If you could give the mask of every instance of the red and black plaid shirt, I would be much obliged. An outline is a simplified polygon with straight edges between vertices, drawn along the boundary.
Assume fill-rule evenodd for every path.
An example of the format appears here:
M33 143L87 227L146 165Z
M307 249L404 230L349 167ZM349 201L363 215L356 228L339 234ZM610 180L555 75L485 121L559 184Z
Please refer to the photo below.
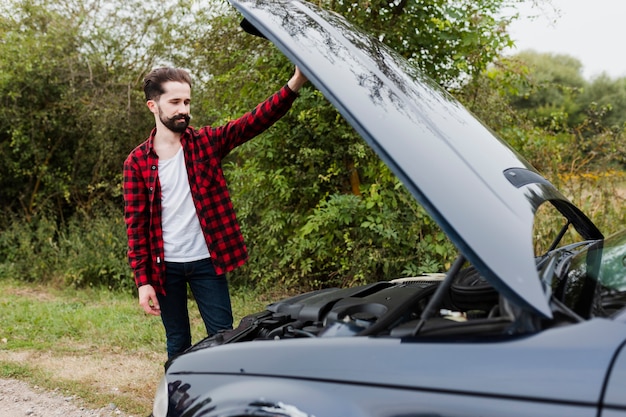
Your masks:
M205 239L212 258L216 273L220 274L231 271L240 266L247 260L247 252L231 201L221 166L221 161L230 151L264 131L282 117L290 108L297 95L285 86L249 112L237 119L219 127L206 126L196 131L191 126L180 136L193 200ZM158 174L158 157L153 149L154 130L148 139L132 151L124 162L123 179L125 214L129 247L128 252L129 263L134 272L136 286L151 284L157 292L164 293L163 285L165 277L164 250L161 210L161 192Z

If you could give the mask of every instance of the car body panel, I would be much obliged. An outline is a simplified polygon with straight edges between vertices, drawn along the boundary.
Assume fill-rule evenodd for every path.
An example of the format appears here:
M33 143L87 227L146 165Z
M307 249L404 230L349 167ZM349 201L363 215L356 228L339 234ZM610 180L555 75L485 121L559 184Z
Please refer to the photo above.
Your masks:
M596 404L557 402L535 402L519 397L491 397L443 391L418 390L364 386L355 389L349 385L333 384L331 391L327 382L312 380L286 380L264 376L243 378L230 375L217 375L211 376L191 375L186 377L191 386L207 386L207 379L213 389L199 393L188 390L188 410L193 409L195 416L209 417L254 416L279 417L337 417L498 417L564 417L598 417ZM263 413L267 409L261 404L278 404L284 409L297 410L290 413ZM188 416L174 413L171 417ZM252 400L242 400L251 396ZM620 417L625 414L615 414Z
M374 387L463 393L469 395L477 395L528 398L544 401L567 402L582 404L597 404L600 400L605 379L615 353L626 338L626 328L624 324L599 319L534 335L502 340L470 341L453 343L434 340L427 342L408 339L343 337L250 342L225 345L188 353L174 360L168 369L171 374L191 369L196 373L208 375L234 375L244 379L250 377L272 377L293 380L325 381L337 384L354 384Z
M526 161L435 83L408 65L391 50L372 41L337 15L300 1L246 0L230 0L245 18L294 62L388 165L463 253L493 285L519 305L549 317L550 313L535 267L532 240L534 213L538 204L546 200L559 201L576 227L588 234L587 238L602 238L601 234L587 217L580 212ZM526 178L525 182L516 181L518 176ZM503 257L503 251L516 255Z
M611 368L604 400L604 405L607 407L617 408L622 410L626 410L626 348L623 344L619 353L616 357L613 365Z

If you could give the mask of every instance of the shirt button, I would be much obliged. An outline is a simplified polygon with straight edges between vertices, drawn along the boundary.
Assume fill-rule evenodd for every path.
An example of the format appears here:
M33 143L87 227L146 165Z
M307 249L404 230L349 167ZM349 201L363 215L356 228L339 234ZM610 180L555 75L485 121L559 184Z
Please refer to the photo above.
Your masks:
M153 165L151 168L152 170L156 170L157 166L156 168L156 165Z
M151 190L149 191L153 191L153 187L148 188Z

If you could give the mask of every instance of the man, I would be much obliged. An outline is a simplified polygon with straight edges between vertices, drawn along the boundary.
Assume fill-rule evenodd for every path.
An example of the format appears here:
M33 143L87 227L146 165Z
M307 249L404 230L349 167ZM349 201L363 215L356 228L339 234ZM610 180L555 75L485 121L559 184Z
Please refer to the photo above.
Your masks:
M124 185L125 219L129 244L128 255L138 289L139 303L147 314L160 315L166 332L168 358L172 357L182 352L192 344L187 303L187 284L190 287L209 335L232 327L233 321L228 286L225 274L242 265L247 259L246 249L230 198L220 163L231 150L258 135L282 117L290 108L306 78L296 66L294 74L286 85L250 112L220 127L206 126L196 130L190 126L191 78L186 71L176 68L159 68L150 72L144 79L144 90L147 106L154 116L156 126L148 139L131 152L124 163Z

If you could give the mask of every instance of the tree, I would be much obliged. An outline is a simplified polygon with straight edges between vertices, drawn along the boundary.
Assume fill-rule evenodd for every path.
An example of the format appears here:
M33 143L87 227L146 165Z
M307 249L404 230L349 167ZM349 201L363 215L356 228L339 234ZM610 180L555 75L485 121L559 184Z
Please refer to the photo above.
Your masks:
M603 74L590 81L578 98L578 105L587 115L591 116L593 111L600 112L600 118L595 120L605 129L609 129L615 132L620 132L624 130L626 121L626 78L612 79L607 74ZM594 130L597 132L598 125Z
M578 103L578 97L585 87L586 82L582 74L582 63L577 59L567 55L544 53L539 53L532 51L525 51L515 55L514 59L528 67L526 87L514 95L510 96L511 103L514 108L526 113L539 125L550 129L556 132L565 130L581 121L581 110Z
M0 146L5 163L0 167L0 198L7 203L6 210L28 217L44 212L62 220L78 210L91 211L109 200L121 205L120 194L121 164L125 156L150 130L150 119L145 111L140 88L143 75L157 62L163 62L172 55L172 45L180 42L177 17L184 10L179 3L164 6L161 2L131 1L105 2L99 1L13 0L1 6L0 30L3 40L0 44Z

